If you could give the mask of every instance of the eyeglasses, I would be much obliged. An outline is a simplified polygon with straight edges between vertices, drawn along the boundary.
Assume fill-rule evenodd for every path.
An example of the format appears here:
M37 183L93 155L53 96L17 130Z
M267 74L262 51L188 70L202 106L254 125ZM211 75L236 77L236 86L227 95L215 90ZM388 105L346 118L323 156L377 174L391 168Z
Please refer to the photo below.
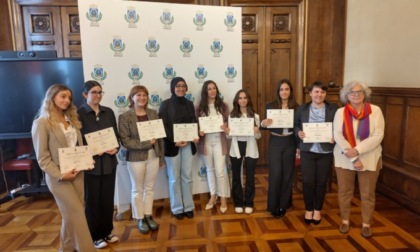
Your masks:
M177 85L174 87L179 88L187 88L187 86L185 85Z
M354 96L358 95L359 96L364 94L364 90L355 90L357 91L352 91L348 92L348 95Z
M101 91L90 91L92 92L88 92L91 93L93 95L101 95L101 96L105 94L105 92Z

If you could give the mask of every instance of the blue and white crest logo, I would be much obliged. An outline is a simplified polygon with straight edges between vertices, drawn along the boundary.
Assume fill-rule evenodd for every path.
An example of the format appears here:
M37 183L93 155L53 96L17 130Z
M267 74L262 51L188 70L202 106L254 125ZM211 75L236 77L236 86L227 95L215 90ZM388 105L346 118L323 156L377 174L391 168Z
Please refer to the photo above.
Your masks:
M129 23L128 28L137 28L137 26L136 24L139 20L139 16L136 11L134 7L131 6L127 8L127 13L125 15L125 20Z
M220 52L224 51L223 50L223 46L218 38L215 38L213 41L213 42L210 48L213 53L213 57L220 57Z
M91 21L90 26L93 27L99 27L99 22L102 18L102 14L99 10L97 6L98 5L90 5L89 8L88 12L86 14L87 19L90 21Z
M102 66L103 65L96 64L94 67L93 71L91 73L91 77L96 81L102 85L104 84L103 81L107 78L107 74L104 70Z
M201 64L197 66L197 70L195 71L195 75L198 80L198 83L203 83L205 78L207 77L208 73L204 66L204 65Z
M163 77L167 80L166 82L168 85L175 76L176 78L176 70L175 72L172 66L172 65L169 64L165 66L165 69L163 73Z
M114 105L118 108L118 112L121 113L123 113L128 105L128 100L126 96L122 93L119 93L114 101Z
M180 49L183 53L183 57L190 57L190 53L193 49L193 46L190 41L189 38L183 38L182 43L181 41Z
M125 148L121 147L117 155L118 159L124 163L121 164L125 165L126 164L127 150Z
M111 42L110 47L114 52L114 56L117 57L122 57L123 55L122 53L125 49L125 42L124 44L120 36L114 36L113 39L112 44Z
M159 94L160 93L154 92L152 92L149 99L149 104L153 109L157 110L157 108L161 105L162 101L162 99Z
M184 96L186 99L194 103L195 99L195 97L190 93L186 93Z
M143 76L143 72L141 70L138 65L134 64L135 65L132 65L129 73L128 74L129 78L134 81L131 83L134 85L140 84L140 80Z
M228 82L230 83L234 82L234 78L236 77L237 73L233 64L229 64L225 72L225 76L228 78Z
M206 178L207 176L207 170L205 166L201 166L198 171L198 176L201 178Z
M227 31L234 31L234 29L233 29L237 22L237 21L234 16L232 12L228 12L226 17L224 21L224 23L227 27Z
M206 23L206 19L202 11L197 11L195 17L193 18L193 22L196 26L196 30L201 31L203 31L203 27Z
M157 56L156 52L159 51L160 47L159 43L157 41L154 37L149 37L147 44L145 45L146 49L149 53L149 57L155 57Z
M171 29L171 25L174 21L174 18L171 13L169 9L164 9L162 14L160 18L161 23L164 24L164 29L170 30Z

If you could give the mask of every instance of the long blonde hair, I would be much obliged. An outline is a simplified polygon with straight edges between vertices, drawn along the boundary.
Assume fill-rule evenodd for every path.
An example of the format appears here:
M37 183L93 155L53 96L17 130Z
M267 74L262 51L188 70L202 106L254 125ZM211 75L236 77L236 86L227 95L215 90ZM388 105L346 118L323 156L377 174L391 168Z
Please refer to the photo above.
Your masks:
M59 122L59 118L57 116L59 109L55 104L53 100L59 92L64 91L70 91L71 95L71 102L68 108L64 111L64 113L70 121L70 122L75 128L80 129L81 127L81 123L78 118L77 110L73 103L73 94L70 88L63 84L55 84L50 86L47 91L45 97L41 106L39 110L39 118L44 118L53 126L58 126Z

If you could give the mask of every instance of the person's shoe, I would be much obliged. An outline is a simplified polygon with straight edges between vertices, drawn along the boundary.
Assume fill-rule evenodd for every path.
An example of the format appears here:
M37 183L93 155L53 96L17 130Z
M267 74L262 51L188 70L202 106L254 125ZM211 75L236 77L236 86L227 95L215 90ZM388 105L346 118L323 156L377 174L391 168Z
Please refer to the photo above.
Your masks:
M94 241L94 247L97 249L101 249L106 247L107 245L107 243L102 239L98 239L100 240Z
M318 220L312 219L312 223L315 225L319 225L321 221L321 219Z
M372 232L370 228L371 227L364 226L366 227L363 227L361 231L361 235L366 238L368 238L372 236Z
M145 234L149 233L150 231L149 227L144 218L142 219L140 219L138 223L138 228L140 232L140 233Z
M227 210L227 206L225 207L220 206L220 211L221 213L225 213Z
M179 220L182 220L184 216L183 213L178 213L180 214L173 214L174 217Z
M190 219L194 217L194 212L192 211L187 211L186 213L185 211L185 216Z
M245 213L248 214L252 214L253 212L253 207L245 207Z
M153 220L152 216L148 215L146 215L145 218L145 220L150 229L150 230L154 231L159 229L159 225Z
M339 228L340 233L345 234L347 234L348 233L350 228L349 224L345 223L342 223Z
M132 211L133 210L129 209L127 211L119 213L116 213L115 218L118 221L126 220L130 220L131 219Z
M245 210L241 207L235 207L235 213L240 214L242 214L244 211Z
M271 212L271 214L274 218L279 219L280 217L280 216L278 211L273 211L275 212Z
M285 216L286 212L286 209L280 208L278 212L279 217L281 217Z
M114 243L118 241L119 239L117 236L111 233L112 234L110 234L106 237L103 239L108 243Z

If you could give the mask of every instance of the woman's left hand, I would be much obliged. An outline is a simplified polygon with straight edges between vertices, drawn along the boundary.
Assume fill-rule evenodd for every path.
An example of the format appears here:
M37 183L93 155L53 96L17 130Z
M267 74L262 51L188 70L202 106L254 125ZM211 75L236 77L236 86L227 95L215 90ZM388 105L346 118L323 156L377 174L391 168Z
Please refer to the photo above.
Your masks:
M115 148L107 151L106 152L107 154L112 155L114 155L119 151Z

